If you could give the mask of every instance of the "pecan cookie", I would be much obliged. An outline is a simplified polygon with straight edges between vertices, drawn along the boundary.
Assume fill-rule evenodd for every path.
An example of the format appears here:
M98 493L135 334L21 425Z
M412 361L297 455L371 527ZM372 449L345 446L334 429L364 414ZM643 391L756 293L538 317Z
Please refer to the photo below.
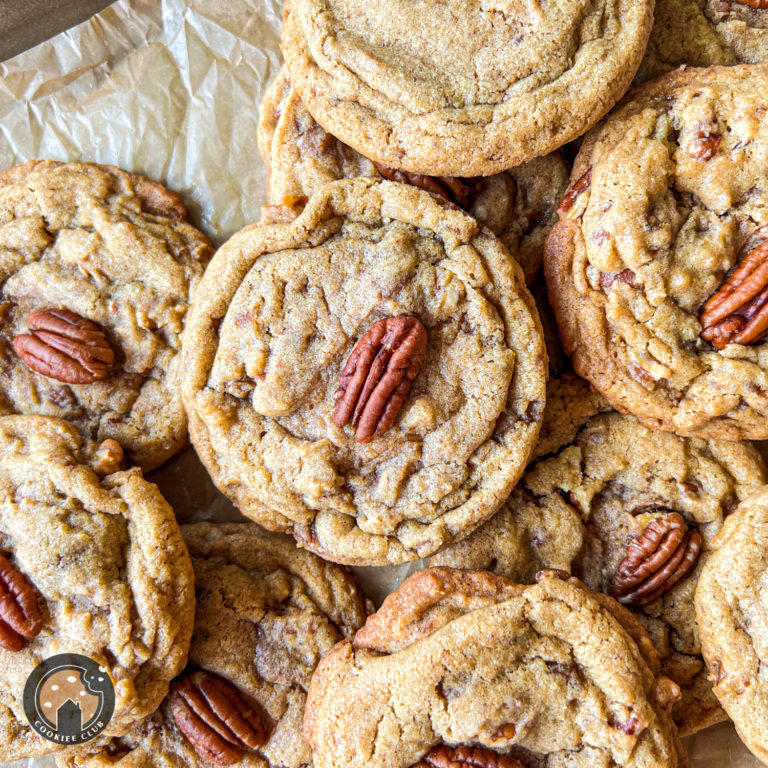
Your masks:
M463 178L446 178L410 174L378 166L326 132L310 115L290 82L285 66L267 91L260 107L259 146L268 170L268 201L274 205L300 208L309 196L326 183L343 178L365 177L384 178L411 184L443 196L465 210L496 234L523 269L530 285L540 273L545 238L554 222L556 208L568 184L568 170L562 155L556 152L500 174L489 177ZM274 208L266 207L265 216L273 215Z
M636 79L641 82L665 73L681 65L703 66L714 65L731 65L741 63L768 63L768 4L760 0L655 0L654 23L645 57L642 62Z
M487 572L437 568L418 572L403 583L352 639L342 641L323 657L310 685L303 730L312 745L315 768L419 768L460 765L505 768L556 766L679 766L687 763L667 710L679 693L676 684L658 675L658 660L648 639L633 617L614 601L596 595L575 580L563 581L552 572L542 572L536 585L526 587Z
M741 503L726 521L723 529L712 544L714 551L703 568L696 591L695 600L703 655L708 665L716 696L732 719L741 738L750 750L764 763L768 763L768 734L766 730L768 691L764 670L768 664L768 650L764 641L768 630L768 597L763 586L768 568L768 489L763 489Z
M629 86L642 57L652 24L653 0L596 1L567 0L557 3L496 3L430 0L415 4L401 0L380 4L327 0L287 0L281 46L293 85L313 117L331 134L367 157L392 169L434 176L474 176L498 173L548 153L582 134L610 109Z
M672 713L683 734L691 733L725 718L713 694L702 659L693 601L698 576L723 522L741 500L762 487L768 476L762 460L750 444L684 438L645 427L633 417L612 413L591 415L583 408L583 421L575 436L564 428L562 445L554 450L555 440L548 446L551 453L531 465L499 513L471 536L432 559L431 563L469 568L487 568L514 579L530 581L537 568L557 568L574 574L593 589L616 597L626 604L648 631L662 659L662 672L680 685L682 696Z
M620 411L633 413L647 425L694 437L736 440L768 438L768 345L764 338L768 320L768 204L768 123L762 117L768 106L768 69L761 65L677 71L635 90L626 103L586 138L574 166L574 183L560 206L561 218L547 238L544 273L564 344L577 372L586 378Z
M213 524L201 523L182 528L194 566L197 604L189 667L173 684L170 693L156 712L123 738L114 739L99 751L59 761L62 768L110 766L163 766L238 765L256 768L305 768L313 763L310 747L301 735L304 706L310 678L322 655L337 642L353 635L366 619L365 603L352 576L344 569L297 548L289 537L268 533L252 523Z
M186 211L180 198L156 183L112 167L84 163L30 162L0 174L0 252L4 256L0 270L0 413L32 413L62 417L74 423L85 437L97 440L114 439L121 443L131 461L148 470L160 464L186 445L186 421L180 395L180 334L192 291L201 277L212 250L206 238L186 222Z
M23 695L27 679L40 662L62 652L85 655L104 668L114 684L115 712L97 741L124 733L156 708L168 691L169 682L185 665L194 615L193 575L190 560L172 510L154 485L144 480L139 469L119 471L123 451L113 439L100 444L84 440L73 425L60 419L29 415L0 417L0 484L3 489L0 523L0 760L7 761L42 755L57 750L78 750L42 738L31 728L25 712Z
M493 235L447 201L407 185L369 179L333 181L314 195L300 216L288 225L250 226L233 237L215 256L192 308L185 333L183 385L192 441L217 486L244 514L272 529L291 533L302 545L332 560L359 565L397 563L428 555L454 538L470 532L494 513L519 477L536 440L544 407L546 360L540 324L520 269Z

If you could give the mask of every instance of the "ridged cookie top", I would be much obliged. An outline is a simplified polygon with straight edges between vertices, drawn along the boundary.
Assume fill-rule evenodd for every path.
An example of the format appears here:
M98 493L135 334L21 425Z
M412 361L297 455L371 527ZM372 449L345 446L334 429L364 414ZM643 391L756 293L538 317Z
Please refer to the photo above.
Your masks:
M192 627L194 604L192 567L172 510L154 485L143 480L139 469L98 477L91 465L98 467L96 445L85 443L72 425L62 420L33 416L0 417L0 551L34 588L42 611L43 625L40 633L14 652L0 648L0 759L6 761L41 755L56 750L57 745L38 736L29 725L21 700L26 680L40 661L59 653L79 653L104 666L114 682L116 701L114 715L99 740L123 733L156 708L168 690L169 682L185 664Z
M526 766L598 766L679 765L675 731L665 710L677 691L673 683L655 678L642 653L616 617L582 587L545 574L537 585L525 587L486 572L431 569L416 573L391 595L352 641L343 641L323 658L311 683L304 731L313 746L315 768L410 768L438 745L473 745L514 756Z
M638 73L638 78L643 81L662 74L682 64L691 66L730 65L740 63L768 63L768 10L749 7L754 0L747 2L737 0L656 0L654 12L655 19L646 54Z
M538 432L545 396L546 360L540 326L520 270L497 239L452 205L410 186L368 179L334 182L315 195L292 225L248 227L221 247L206 275L185 330L185 401L188 407L192 440L218 487L247 515L272 528L291 532L303 545L339 562L368 565L417 559L490 517L521 474ZM351 425L339 426L332 420L342 370L361 337L379 320L406 315L416 317L427 330L426 356L394 424L369 442L359 442Z
M768 684L765 679L765 668L768 663L768 595L764 586L768 572L768 489L763 489L740 504L738 508L726 521L722 531L713 543L714 551L703 569L696 591L696 612L699 623L702 649L714 684L714 692L733 721L743 741L763 763L768 762L768 734L765 729L768 712Z
M743 343L731 342L718 349L708 340L703 310L715 293L721 296L732 269L766 241L768 222L768 124L763 117L768 105L768 69L761 65L678 71L632 92L625 104L585 139L573 172L574 188L570 207L548 236L544 272L564 343L577 371L592 382L619 410L632 412L649 426L697 437L735 440L768 438L768 344L760 335ZM746 306L753 293L747 293L722 322L729 327L743 327L762 305ZM756 294L764 285L757 270L751 282ZM742 290L747 288L744 277L736 277Z
M529 284L539 275L542 265L544 240L556 218L556 208L568 184L568 170L561 154L557 152L531 161L511 170L486 178L428 177L394 172L372 162L328 133L312 118L290 82L287 71L284 66L267 91L260 107L259 147L268 169L268 199L271 204L298 207L325 183L344 178L364 177L381 178L381 168L391 180L408 182L429 191L439 191L496 234L523 269Z
M186 222L186 211L180 198L158 184L113 167L86 163L29 162L0 174L0 358L3 370L0 379L0 413L35 413L58 416L73 421L87 438L119 440L132 461L146 470L155 467L177 452L186 442L186 422L180 397L178 361L179 337L193 290L213 252L205 236ZM68 383L31 370L11 346L15 336L30 334L29 314L50 309L70 311L99 325L116 356L106 378L88 383Z
M233 684L265 724L269 740L257 751L245 751L238 765L254 768L305 768L313 763L311 751L301 732L305 699L311 676L322 655L341 639L352 636L365 620L367 610L354 578L344 569L298 548L289 537L268 533L255 524L221 524L201 523L182 527L193 563L197 601L194 632L189 658L192 669L210 672ZM116 764L146 768L172 763L190 768L211 762L203 759L174 721L172 707L167 698L157 712L124 737L112 740L105 750L71 759L66 765L94 768Z
M512 0L490 3L464 0L372 3L355 0L289 0L280 43L292 81L313 117L328 131L369 158L393 168L431 175L462 176L491 175L547 153L582 133L604 115L627 88L637 68L651 28L653 3L629 0L614 3L577 0L543 4Z

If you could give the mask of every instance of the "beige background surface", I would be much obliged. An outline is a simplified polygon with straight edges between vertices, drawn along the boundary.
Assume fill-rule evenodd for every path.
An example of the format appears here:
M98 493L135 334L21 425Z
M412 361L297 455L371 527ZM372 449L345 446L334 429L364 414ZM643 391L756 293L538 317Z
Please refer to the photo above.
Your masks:
M256 146L258 108L264 88L280 67L278 40L282 8L279 0L121 0L88 21L0 64L0 170L35 157L110 163L160 180L184 195L194 221L218 244L244 225L258 219L264 199L265 171ZM104 3L100 0L0 0L0 60L45 37L63 24L72 23ZM239 513L214 489L192 451L187 451L153 474L182 522L203 519L238 519ZM722 725L687 740L694 768L753 768L760 765L740 743L731 725ZM383 569L357 569L369 594L378 601L419 564ZM54 768L52 759L27 761L36 768Z

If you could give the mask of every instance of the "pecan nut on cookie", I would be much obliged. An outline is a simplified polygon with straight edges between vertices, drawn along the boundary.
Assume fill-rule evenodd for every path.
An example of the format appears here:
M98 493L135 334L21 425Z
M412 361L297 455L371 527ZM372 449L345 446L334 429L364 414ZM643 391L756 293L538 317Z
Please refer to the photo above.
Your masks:
M615 104L629 85L640 62L651 29L653 4L650 0L597 1L567 0L557 3L487 3L476 0L372 3L331 0L289 0L286 4L281 46L293 85L312 116L325 130L367 157L391 169L432 176L479 176L501 172L544 155L581 135Z
M768 148L768 124L762 115L768 107L768 67L744 64L736 67L679 70L637 89L603 124L588 134L575 163L572 191L560 205L561 217L547 239L544 271L563 342L577 372L589 380L619 411L632 413L647 425L687 436L732 440L768 438L768 219L768 172L764 158Z
M545 237L556 218L556 208L568 184L568 170L562 155L558 151L502 173L487 177L461 178L456 177L442 178L396 171L369 160L328 133L312 118L290 82L287 71L284 67L268 89L260 107L259 148L268 170L268 206L264 209L265 217L285 214L284 205L299 211L310 196L324 184L341 178L374 177L409 183L444 197L465 210L496 234L523 269L529 285L540 275Z
M764 764L768 762L768 733L766 727L766 716L768 712L768 685L765 679L765 669L768 664L768 650L765 643L768 608L763 586L768 568L768 490L763 489L741 503L726 521L722 531L713 542L714 552L704 566L696 591L695 601L703 654L709 668L715 694L734 723L741 738L747 746Z
M184 397L190 420L191 439L217 486L245 515L273 530L292 533L300 544L334 561L360 565L378 565L418 559L478 526L494 513L520 476L537 437L545 400L546 357L540 324L520 268L493 235L448 202L408 185L370 179L333 181L314 194L299 217L287 224L250 226L236 235L216 254L188 318L184 346Z
M311 748L302 735L302 721L309 680L322 655L341 639L352 636L366 619L366 604L353 577L346 570L298 548L290 537L272 534L251 523L214 524L202 523L181 527L194 567L197 603L188 669L172 683L171 691L157 711L124 736L59 762L60 768L105 768L116 765L149 768L173 765L183 768L238 765L250 768L305 768L312 765Z
M649 429L630 416L611 413L590 414L582 404L588 400L588 385L583 382L581 396L574 381L566 387L567 400L554 396L549 400L542 433L562 435L560 445L553 439L536 451L541 457L531 465L499 513L470 536L433 557L431 564L468 568L487 568L514 579L530 581L537 568L554 568L573 573L593 589L616 598L626 606L646 628L661 658L663 673L678 684L683 695L671 712L682 733L686 735L726 718L713 693L704 662L694 606L695 585L712 549L712 542L739 502L761 488L768 476L763 461L749 443L681 438L671 433ZM546 427L561 424L559 430Z
M205 236L187 223L187 214L181 199L155 182L106 165L33 161L0 173L0 251L6 255L0 275L0 414L29 413L62 417L74 423L85 437L94 440L117 439L131 461L146 470L156 467L186 445L186 420L180 394L180 335L191 296L213 251Z
M303 729L312 746L315 768L441 768L445 766L480 766L487 768L535 768L541 766L680 766L688 764L667 709L679 694L676 684L658 674L658 659L647 636L632 615L610 598L595 595L575 579L563 580L552 571L541 572L536 585L524 586L488 572L435 568L417 572L389 597L352 640L344 640L324 656L310 684Z
M139 468L121 472L122 450L113 439L98 443L84 440L73 425L61 419L31 415L0 417L0 483L4 491L0 506L0 686L3 714L0 718L0 760L9 761L51 753L70 755L85 747L122 735L156 708L168 691L170 681L186 664L194 616L194 585L191 563L172 510L154 485L145 481ZM62 654L78 654L94 665L80 676L69 676L70 688L57 679L41 677L30 693L28 683L42 663ZM93 714L110 710L104 703L107 693L89 694L96 668L110 678L114 709L103 723ZM60 717L68 696L77 701L83 729L65 728ZM52 725L46 730L30 722L30 695L38 695L36 711L45 713ZM51 675L66 675L51 666ZM94 737L86 725L93 721Z
M703 66L714 65L731 65L741 63L768 63L768 4L763 0L655 0L654 23L645 57L640 66L636 80L641 82L662 74L681 65Z

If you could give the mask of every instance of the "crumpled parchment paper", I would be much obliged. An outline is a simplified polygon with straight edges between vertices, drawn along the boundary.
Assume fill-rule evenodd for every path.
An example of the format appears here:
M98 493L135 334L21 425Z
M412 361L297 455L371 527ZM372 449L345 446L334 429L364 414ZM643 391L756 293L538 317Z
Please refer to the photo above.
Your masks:
M120 0L92 19L0 65L0 170L34 158L51 158L65 161L84 160L116 165L158 180L184 196L192 220L218 245L242 227L257 220L265 198L266 171L257 150L258 107L264 90L280 68L279 32L282 15L282 0ZM240 519L239 513L213 486L191 449L152 474L183 523L210 518L219 521ZM761 765L741 744L731 724L723 724L686 740L693 768L757 768ZM355 569L368 595L378 603L421 563L385 568ZM6 765L55 768L51 757Z

